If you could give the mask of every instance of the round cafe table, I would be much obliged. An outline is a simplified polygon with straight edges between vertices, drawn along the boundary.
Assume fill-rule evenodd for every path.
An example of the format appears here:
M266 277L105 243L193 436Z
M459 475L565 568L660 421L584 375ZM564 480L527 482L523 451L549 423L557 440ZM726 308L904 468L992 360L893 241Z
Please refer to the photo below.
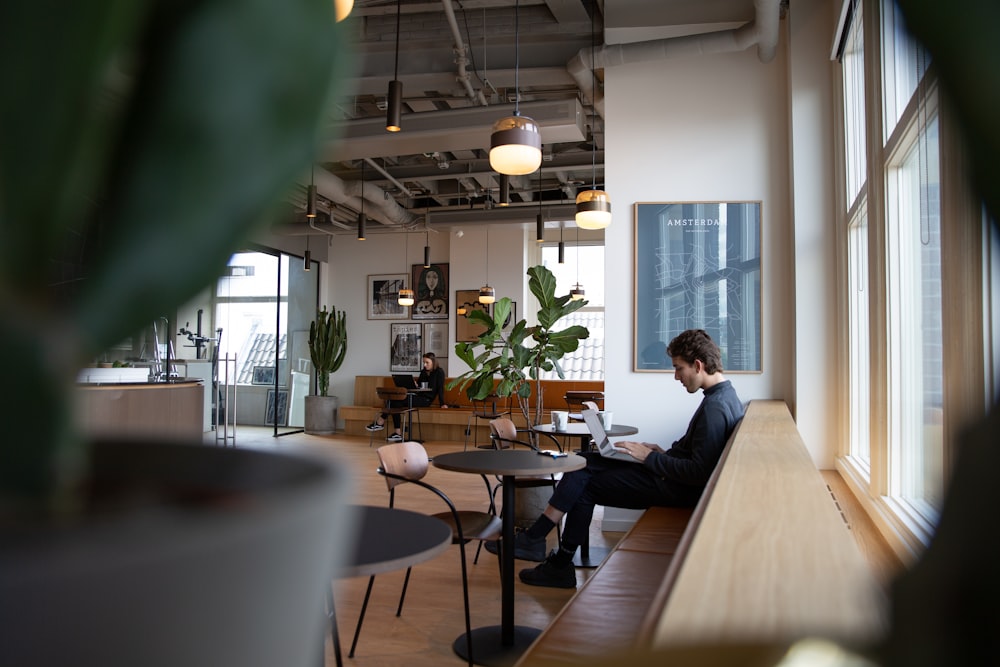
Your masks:
M555 437L561 436L576 437L580 439L580 452L589 452L591 436L586 423L580 422L569 422L561 429L556 429L552 423L534 425L530 428L534 432ZM638 433L638 427L616 423L606 430L608 438L634 435Z
M360 505L353 508L358 513L357 522L358 530L352 551L334 574L338 578L375 575L402 569L429 560L446 550L452 544L452 532L449 526L437 518L412 511L385 507ZM342 667L342 657L334 605L331 590L328 600L328 616L337 667ZM355 635L356 642L360 624ZM365 606L369 599L366 593ZM368 595L372 589L369 583Z
M433 465L440 469L466 473L500 475L503 479L502 545L512 545L514 541L515 497L515 478L519 476L537 476L568 472L585 467L586 461L582 456L571 454L555 458L528 450L468 450L435 455ZM501 548L502 575L501 624L472 629L473 656L475 663L492 667L507 667L514 664L525 650L542 631L537 628L514 624L514 548ZM464 633L453 642L453 651L468 661L467 641Z

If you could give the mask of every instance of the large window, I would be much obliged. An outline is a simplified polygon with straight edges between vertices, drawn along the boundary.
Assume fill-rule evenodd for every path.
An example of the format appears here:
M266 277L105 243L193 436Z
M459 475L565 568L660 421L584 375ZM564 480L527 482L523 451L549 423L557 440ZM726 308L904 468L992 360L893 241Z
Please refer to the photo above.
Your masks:
M939 107L936 78L925 51L909 35L893 0L845 0L838 55L841 68L843 111L843 252L847 346L847 435L837 465L872 509L873 518L901 554L919 552L933 533L944 496L950 457L962 418L985 407L988 382L976 383L968 368L969 350L991 350L988 327L976 327L976 320L989 306L979 293L969 294L969 286L983 283L984 234L965 233L966 227L984 223L968 213L977 208L966 192L958 159L942 160L943 155L961 150ZM864 128L881 128L876 138ZM865 49L866 43L878 44L879 49ZM879 39L865 40L866 31Z
M558 244L547 244L542 247L542 264L552 272L557 282L556 295L567 294L578 283L585 291L586 306L560 321L559 327L577 325L586 326L590 333L590 337L582 341L577 351L566 356L561 363L566 379L581 380L604 380L604 246L600 244L579 245L567 242L564 252L564 263L559 263ZM559 378L554 371L543 375L547 379Z

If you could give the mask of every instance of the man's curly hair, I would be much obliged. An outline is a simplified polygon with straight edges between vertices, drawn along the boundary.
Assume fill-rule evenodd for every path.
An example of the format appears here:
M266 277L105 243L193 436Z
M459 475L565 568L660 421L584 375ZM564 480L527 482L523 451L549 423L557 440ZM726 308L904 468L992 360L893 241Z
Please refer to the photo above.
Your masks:
M689 364L693 364L697 360L701 360L707 373L712 374L722 371L721 353L719 348L707 333L700 329L691 329L683 332L671 340L667 347L667 353L671 358L679 357Z

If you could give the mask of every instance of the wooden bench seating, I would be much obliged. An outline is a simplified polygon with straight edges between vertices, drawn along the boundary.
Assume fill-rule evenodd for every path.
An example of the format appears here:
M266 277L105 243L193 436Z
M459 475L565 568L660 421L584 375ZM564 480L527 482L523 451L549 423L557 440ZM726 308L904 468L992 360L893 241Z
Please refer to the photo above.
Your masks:
M623 652L638 649L666 649L698 643L786 643L815 634L860 644L881 633L886 620L883 595L813 463L784 401L754 400L731 438L695 511L655 508L646 511L516 664L520 667L580 662L589 657L609 655L608 664L617 664Z
M472 409L471 403L465 394L457 389L446 389L445 400L449 406L459 406L445 409L439 407L421 408L417 419L422 437L427 440L441 440L464 441L466 429ZM376 387L393 385L391 376L368 376L358 375L355 379L353 404L339 407L339 414L345 425L345 435L367 435L364 427L371 422L376 406L381 404L376 395ZM550 410L567 410L568 406L562 397L569 391L603 391L604 383L599 381L543 380L543 404L546 408L544 413L546 420ZM480 421L477 427L479 442L489 442L489 428L486 422ZM518 427L525 427L515 400L512 404L512 416Z

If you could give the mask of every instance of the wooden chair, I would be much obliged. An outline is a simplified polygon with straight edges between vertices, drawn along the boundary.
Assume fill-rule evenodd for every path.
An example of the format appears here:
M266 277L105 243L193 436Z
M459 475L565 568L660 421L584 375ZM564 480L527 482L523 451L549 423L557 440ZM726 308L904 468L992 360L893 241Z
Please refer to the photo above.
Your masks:
M465 449L467 449L470 432L475 425L476 429L473 435L474 446L478 448L491 448L493 444L487 444L483 446L478 445L478 425L480 420L490 421L511 414L511 400L509 396L504 400L494 393L482 399L472 399L472 408L465 432Z
M495 449L509 449L523 446L538 452L538 447L529 442L518 439L518 431L513 421L507 418L499 418L490 421L491 435L491 441ZM561 473L556 475L528 476L519 476L514 480L515 488L527 488L550 487L554 488L561 477ZM503 485L502 477L497 476L496 483L493 487L491 492L494 498ZM476 560L479 554L477 549ZM495 499L493 504L495 508Z
M445 493L423 480L428 471L429 461L426 451L420 443L408 441L381 446L377 451L380 462L378 473L385 477L389 495L389 508L394 506L396 488L402 484L409 483L425 488L439 497L448 506L448 511L432 515L449 525L452 531L452 542L459 545L460 553L468 659L470 667L474 664L465 544L472 540L480 541L498 539L501 532L501 522L492 504L492 495L489 511L458 510ZM349 655L353 658L375 578L371 575L362 606ZM397 610L398 617L401 613L412 568L407 568ZM491 486L483 475L488 491ZM385 539L394 539L390 534Z
M377 421L380 414L384 414L386 418L386 438L389 433L389 425L393 414L400 415L402 432L405 436L409 431L410 424L408 423L411 417L413 409L411 406L393 406L391 401L408 401L408 394L405 388L380 386L375 389L380 404L376 409L373 422ZM372 445L375 431L371 431L369 445Z

